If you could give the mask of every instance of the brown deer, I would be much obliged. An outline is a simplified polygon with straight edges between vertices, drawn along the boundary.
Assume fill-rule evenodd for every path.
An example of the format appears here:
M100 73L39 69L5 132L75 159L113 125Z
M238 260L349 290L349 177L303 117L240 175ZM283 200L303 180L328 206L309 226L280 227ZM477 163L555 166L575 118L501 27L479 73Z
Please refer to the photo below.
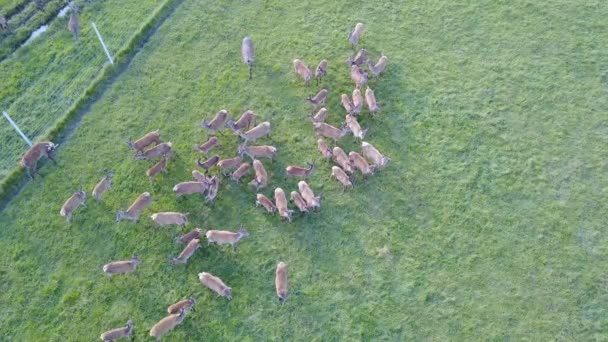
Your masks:
M205 154L212 150L215 147L220 145L219 141L217 137L213 136L214 137L210 137L207 141L200 145L195 145L194 148L195 150Z
M139 264L141 263L141 259L136 255L131 258L131 260L110 262L106 264L102 267L103 272L110 277L116 274L123 274L127 273L134 272Z
M283 302L287 300L288 294L287 264L283 262L279 262L276 269L275 280L276 293L279 299L279 300Z
M137 152L143 152L145 148L153 143L157 145L161 143L159 129L148 133L139 139L133 142L131 138L126 142L129 147Z
M71 6L71 12L68 23L68 30L72 33L75 40L78 40L79 36L80 29L79 22L79 9L75 6Z
M223 159L219 161L218 160L217 166L219 167L223 174L228 171L236 168L241 165L242 161L242 157L241 156L237 156L237 157L227 159Z
M349 129L353 134L354 137L360 140L362 140L367 132L369 128L363 129L362 129L357 120L355 116L350 115L346 115L346 116L345 120Z
M352 32L349 35L348 39L351 43L351 44L354 49L357 45L364 31L364 25L361 23L357 23L354 28Z
M313 97L309 97L305 100L312 104L315 108L319 106L324 104L328 94L328 92L326 89L322 89Z
M31 179L33 179L37 171L36 169L38 160L44 156L46 156L56 164L56 162L53 155L59 145L57 145L51 142L39 142L32 145L25 153L22 157L20 162L21 166L26 169Z
M211 290L218 294L218 295L226 298L231 301L232 297L231 294L232 288L226 286L224 282L218 277L214 276L211 273L203 272L198 274L200 282Z
M358 153L353 151L352 150L349 154L349 159L354 166L362 173L364 177L366 177L374 173L374 168L370 166L366 160Z
M272 160L276 157L277 149L273 146L264 145L260 146L252 146L240 145L238 149L238 154L241 156L246 155L253 159L268 158Z
M240 182L240 179L248 173L250 168L250 164L246 162L243 162L239 167L238 169L234 171L230 177L230 178L238 183Z
M174 314L179 313L180 310L184 310L185 312L189 312L190 310L194 311L194 305L196 305L196 301L194 297L192 296L186 299L185 299L173 304L168 307L167 312L170 314Z
M328 116L328 112L326 108L322 108L315 114L310 114L309 116L313 122L325 122Z
M318 149L325 159L330 159L332 156L333 155L332 150L323 139L319 138L317 142L318 148Z
M178 256L178 257L171 259L170 263L173 265L179 264L183 264L187 263L188 259L193 255L198 248L200 248L200 243L199 239L192 239L186 246Z
M253 44L251 38L248 36L243 39L242 44L242 50L241 48L243 62L248 66L249 72L249 79L252 79L252 73L254 58L254 51Z
M116 221L120 221L124 219L127 219L132 221L137 222L140 215L144 208L150 204L151 200L151 196L149 192L145 192L138 196L137 198L129 208L125 211L117 211Z
M149 149L142 152L138 151L134 157L135 160L150 160L165 156L171 154L172 150L172 145L171 141L166 143L161 143Z
M343 186L343 190L344 190L349 187L352 188L354 187L354 180L353 176L348 175L343 169L337 166L332 166L332 171L331 176L336 178Z
M151 329L149 335L155 338L157 342L159 342L162 336L166 334L182 323L185 317L186 311L183 309L178 312L179 313L169 315L165 317L155 324Z
M352 109L352 113L353 115L357 115L361 112L363 105L364 100L360 90L358 89L354 89L352 95L352 105L353 105Z
M300 212L304 213L308 212L308 206L306 202L302 196L296 191L292 191L290 195L291 199L299 210L300 210Z
M335 146L333 150L333 158L336 163L341 166L342 169L346 172L350 174L354 173L353 172L352 166L350 161L348 157L344 151L338 146Z
M80 190L72 194L65 202L62 207L60 211L60 216L66 217L66 221L69 223L74 212L81 205L86 207L85 203L86 195L81 186Z
M255 186L257 191L258 190L267 186L268 180L268 175L266 170L263 165L259 160L255 159L253 161L253 166L255 173L254 179L248 184Z
M368 79L368 77L366 73L360 67L356 65L352 65L351 68L351 78L355 84L356 88L360 89L361 88L367 83Z
M92 196L96 199L95 200L99 202L101 199L102 194L104 193L111 188L111 178L113 174L110 172L106 172L105 176L100 180L94 188L92 192Z
M284 193L283 189L279 188L276 188L275 191L274 195L275 199L275 207L277 208L279 215L290 222L291 222L291 218L293 211L293 210L288 209L288 204L285 193Z
M367 142L362 142L362 152L363 156L370 160L375 167L382 167L388 164L390 159L379 152L374 146Z
M172 190L175 194L177 199L181 197L181 196L199 193L203 196L209 187L208 181L206 179L202 182L196 181L188 181L179 183L174 186Z
M374 77L378 77L384 71L386 67L388 62L388 58L384 55L382 55L377 63L374 65L369 61L367 61L368 68Z
M114 341L120 338L125 338L130 339L133 332L134 323L130 318L126 325L126 326L110 330L105 332L101 334L100 339L105 342L108 341Z
M216 113L216 114L213 119L209 122L205 119L200 123L201 128L207 129L210 133L214 133L224 126L228 118L228 111L224 109L223 109Z
M194 239L199 239L199 236L200 238L202 232L201 228L196 228L191 231L175 239L175 243L178 243L187 244Z
M293 166L291 165L286 167L286 176L289 177L295 177L307 179L311 175L314 170L314 163L308 162L307 164L308 168L305 168L297 166Z
M241 224L238 232L225 231L219 230L210 230L205 233L208 243L208 244L215 243L219 245L228 244L234 247L235 244L245 237L247 237L250 235Z
M200 158L197 159L196 164L199 167L205 170L206 173L208 173L209 169L216 165L219 161L220 159L219 155L215 155L203 162L202 163Z
M368 54L366 49L360 49L354 57L350 57L347 61L347 64L360 66L364 64L369 60L368 58Z
M273 214L275 213L276 209L276 207L273 202L269 198L262 194L257 194L256 197L256 206L262 205L268 213Z
M241 138L245 140L245 144L251 141L254 141L271 133L271 124L267 121L261 123L253 128L243 133L239 131L236 132Z
M151 219L159 226L170 225L174 224L179 226L183 226L187 225L188 221L187 216L189 214L185 214L177 212L159 212L151 215Z
M229 120L226 124L226 126L235 132L238 131L248 128L252 125L255 124L255 117L254 112L250 111L252 110L247 110L241 115L239 119L235 122L233 120Z
M315 77L318 85L319 83L326 74L327 72L328 65L328 61L326 59L322 59L315 70Z
M320 196L314 196L314 194L312 190L309 186L305 181L299 181L298 186L300 193L306 202L309 209L310 208L316 208L320 207Z
M296 59L294 60L293 61L293 65L295 73L302 78L305 82L305 86L309 86L309 84L312 78L312 72L310 68L304 64L301 60L297 59Z
M346 111L348 115L353 115L354 110L354 106L347 94L342 94L341 97L341 103L343 107Z
M163 156L160 161L147 170L146 174L149 178L151 184L154 182L156 176L161 172L167 172L167 165L168 155L163 155Z
M380 107L377 102L375 96L374 92L371 88L367 88L365 93L365 97L366 101L369 111L373 114L377 113L380 109Z
M313 123L315 131L317 135L333 139L335 143L336 142L347 134L350 130L344 124L340 129L325 123L319 122Z

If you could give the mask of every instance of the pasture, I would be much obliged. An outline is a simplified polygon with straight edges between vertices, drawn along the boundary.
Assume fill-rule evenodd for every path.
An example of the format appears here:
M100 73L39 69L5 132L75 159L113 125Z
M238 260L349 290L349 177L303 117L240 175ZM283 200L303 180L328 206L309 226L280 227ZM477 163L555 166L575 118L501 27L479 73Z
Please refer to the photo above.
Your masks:
M56 156L59 165L44 163L39 174L0 212L0 339L11 341L68 341L97 340L102 332L134 319L136 340L150 340L148 329L166 314L167 306L192 294L198 299L196 309L164 341L238 340L243 341L272 340L604 340L608 334L608 236L606 232L608 118L607 114L608 6L603 2L562 1L478 1L474 3L368 1L355 6L349 1L220 1L184 0L87 111L63 142ZM170 189L177 183L188 179L200 154L191 147L208 137L198 124L224 107L235 117L248 108L273 125L272 136L259 141L279 148L275 162L263 161L272 179L268 187L259 191L270 196L275 186L290 191L297 188L297 179L284 179L285 166L315 161L318 167L308 183L323 195L321 208L288 224L254 206L256 191L246 185L251 174L240 185L223 178L218 199L211 205L195 194L176 200ZM354 89L345 60L353 53L346 34L358 20L367 26L359 47L365 47L374 61L383 53L390 58L386 73L370 83L383 110L373 119L366 111L358 120L369 129L366 139L391 158L391 164L366 180L358 176L356 189L344 193L318 152L305 98L320 89L313 83L308 89L293 73L291 61L298 57L313 67L322 57L329 60L328 75L321 85L329 90L329 122L336 126L345 119L339 96ZM234 247L203 244L186 266L171 266L168 261L183 248L172 243L172 236L195 227L234 230L242 223L251 235ZM152 163L133 159L125 141L159 128L163 140L172 142L176 153L153 185L144 174ZM155 198L138 223L115 222L115 215L146 190ZM189 212L190 224L184 230L157 227L148 217L158 211ZM108 261L128 259L135 253L143 260L135 273L108 279L100 269ZM89 196L86 208L78 208L69 227L58 213L64 201L82 185ZM197 273L205 271L221 277L233 290L231 302L217 296L199 283ZM283 305L274 292L274 270L280 260L289 264L290 297ZM256 60L252 81L240 57L240 43L245 34L253 38ZM113 187L99 204L89 194L106 169L114 171ZM218 133L222 146L213 151L224 157L235 156L239 139L227 129ZM361 149L349 134L337 143L346 151Z

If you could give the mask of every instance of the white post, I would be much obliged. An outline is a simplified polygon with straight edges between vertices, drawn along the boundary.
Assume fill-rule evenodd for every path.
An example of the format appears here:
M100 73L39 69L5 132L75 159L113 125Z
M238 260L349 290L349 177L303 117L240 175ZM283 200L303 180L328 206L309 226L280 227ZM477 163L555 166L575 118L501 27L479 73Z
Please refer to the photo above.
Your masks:
M5 117L13 127L21 136L31 148L32 144L32 143L27 137L19 128L16 124L10 117L7 112L3 111L3 114Z
M91 23L104 50L111 65L114 65L113 60L103 40L101 35L96 26L94 22L91 22Z

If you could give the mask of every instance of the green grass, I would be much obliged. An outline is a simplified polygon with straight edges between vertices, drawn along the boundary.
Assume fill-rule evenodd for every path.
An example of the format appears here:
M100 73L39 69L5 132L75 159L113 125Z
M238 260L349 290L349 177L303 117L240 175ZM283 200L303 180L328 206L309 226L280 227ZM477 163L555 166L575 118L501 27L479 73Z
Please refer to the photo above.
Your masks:
M147 340L147 330L162 317L168 305L193 293L198 299L197 309L166 340L180 340L605 340L608 332L608 300L606 210L607 78L605 69L608 7L604 3L480 1L473 4L367 2L360 7L344 1L303 3L296 1L207 2L187 0L169 18L106 93L92 107L57 154L59 166L47 163L33 182L5 208L0 219L0 329L3 340L94 340L103 331L134 318L137 338ZM261 142L277 145L280 157L272 164L264 162L273 178L266 194L277 186L295 190L296 180L283 181L283 167L316 159L320 167L309 183L324 194L321 210L287 225L253 207L255 191L224 180L218 201L211 207L196 196L175 200L170 190L175 183L188 179L196 156L191 146L206 139L197 122L224 107L234 114L249 108L275 125L273 136ZM393 159L390 166L345 194L319 158L303 98L318 88L305 89L291 72L291 59L300 58L312 65L327 57L331 67L325 85L330 89L329 122L336 124L344 119L338 95L352 90L345 61L351 51L345 33L358 20L368 27L361 43L376 59L381 51L390 58L387 74L370 84L384 109L375 120L364 114L361 125L370 127L367 139ZM252 235L234 249L205 245L186 266L170 267L167 259L181 250L170 242L173 229L155 228L148 218L153 211L190 211L191 227L233 229L243 222ZM151 186L144 174L150 163L132 161L123 141L157 128L178 150L166 173ZM107 167L115 171L114 187L101 203L79 209L69 229L58 214L62 202L82 184L90 191ZM143 191L150 191L156 199L138 224L114 223L114 215ZM109 280L101 273L101 264L138 254L144 259L136 274ZM291 298L280 306L273 289L274 268L281 259L290 265ZM218 298L199 284L196 275L203 270L218 275L233 289L233 301ZM251 33L258 57L252 82L239 58L240 40ZM238 140L230 132L222 131L220 156L232 156ZM339 143L347 151L359 148L350 136Z

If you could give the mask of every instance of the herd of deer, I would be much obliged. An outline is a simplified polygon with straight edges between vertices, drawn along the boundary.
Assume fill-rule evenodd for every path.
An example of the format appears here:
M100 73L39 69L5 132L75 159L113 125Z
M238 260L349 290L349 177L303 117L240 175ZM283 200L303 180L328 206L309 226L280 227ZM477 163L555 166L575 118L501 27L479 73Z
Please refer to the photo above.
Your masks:
M322 137L317 142L318 149L326 160L332 159L337 165L331 166L331 176L336 178L343 186L343 190L354 187L354 172L358 169L365 178L374 173L376 169L387 164L390 160L368 142L362 141L367 131L359 125L356 116L361 114L363 103L361 88L367 83L368 73L362 69L361 65L367 64L370 73L376 77L385 70L388 60L384 55L375 65L368 61L366 49L362 49L347 61L351 66L351 77L355 85L351 98L345 94L341 94L341 101L346 113L345 122L338 128L326 123L328 112L326 108L319 108L324 104L329 92L322 88L314 97L306 98L318 111L310 116L316 134ZM216 154L203 161L200 157L194 164L205 171L192 170L193 180L178 183L173 188L176 198L191 194L200 194L211 202L217 197L220 183L218 175L208 176L210 169L217 167L221 174L237 182L247 175L253 165L254 175L250 183L257 191L266 187L269 182L268 173L260 159L265 158L272 160L276 157L277 150L274 146L264 145L252 146L251 143L270 134L273 126L267 121L257 124L254 112L247 110L236 120L230 120L228 110L222 109L210 121L202 120L200 127L207 130L209 137L206 142L194 146L194 150L206 155L221 143L215 134L226 126L243 140L235 157L222 159ZM148 133L136 141L129 140L127 144L135 153L134 160L160 160L150 167L146 174L152 184L160 172L167 172L167 163L173 151L171 142L161 142L159 130ZM185 245L181 253L169 261L173 265L186 263L199 247L203 233L208 243L234 245L250 234L241 226L237 232L216 230L203 231L198 227L174 240ZM316 196L306 181L312 174L315 167L314 163L307 163L307 167L290 165L285 168L285 177L300 178L297 191L290 191L290 199L302 214L320 207L320 196ZM149 335L158 339L181 323L196 303L194 296L171 305L168 309L169 314L151 328ZM261 193L257 193L255 204L260 205L270 214L277 212L284 220L291 222L294 210L290 209L285 191L278 186L274 191L274 201ZM32 178L36 175L36 166L39 159L46 156L54 162L53 156L58 146L50 142L41 142L32 146L22 158L21 164ZM144 209L151 203L152 198L149 192L142 192L125 211L118 211L116 217L117 222L125 219L137 222ZM110 262L102 267L103 272L109 276L134 272L142 260L134 255L130 260ZM231 300L231 290L219 277L202 271L198 275L201 283L217 294ZM159 212L151 215L152 221L161 226L168 225L187 226L187 214L175 212ZM86 195L82 188L67 199L59 212L69 222L77 208L85 205ZM361 142L361 154L352 150L348 155L340 146L330 147L322 138L330 138L336 143L349 132ZM276 269L275 280L276 294L281 301L287 300L287 263L279 262ZM125 326L105 332L101 336L102 341L112 341L122 337L131 337L134 323L130 319ZM246 36L242 43L242 56L249 69L249 78L253 76L254 56L252 39ZM104 193L111 188L112 172L107 172L93 189L92 194L96 201L100 201ZM293 64L295 73L303 79L307 87L314 73L300 59L294 59ZM368 87L365 92L365 101L371 114L375 115L379 110L373 91ZM363 34L364 24L358 23L348 38L354 48ZM317 85L327 73L328 62L324 58L315 70ZM251 164L244 160L245 155L251 159Z

